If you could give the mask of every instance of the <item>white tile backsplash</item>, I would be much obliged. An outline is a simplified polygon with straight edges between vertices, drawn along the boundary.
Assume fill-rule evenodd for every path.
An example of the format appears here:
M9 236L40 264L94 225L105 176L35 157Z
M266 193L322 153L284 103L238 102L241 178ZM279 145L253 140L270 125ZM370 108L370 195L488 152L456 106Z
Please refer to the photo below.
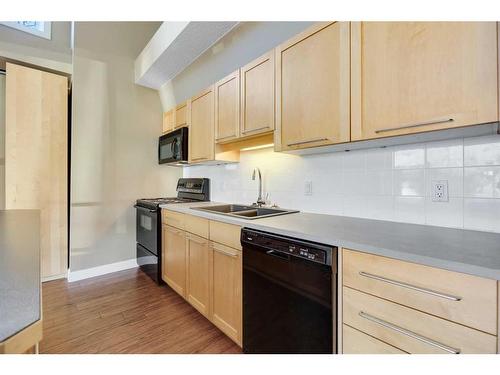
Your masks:
M450 140L428 143L426 149L426 168L432 168L457 167L463 167L463 139L453 139Z
M485 167L466 167L464 170L465 175L464 196L469 197L496 198L500 198L500 166L487 166Z
M408 145L398 146L393 148L393 154L394 168L424 168L425 164L425 144L414 144L412 145Z
M500 134L490 136L459 139L382 148L302 156L283 153L275 153L270 149L242 152L240 164L212 166L197 166L184 168L184 177L207 177L211 179L211 197L213 201L242 203L249 204L257 199L258 182L250 179L254 167L259 167L263 175L263 185L265 193L269 193L271 202L287 208L295 208L303 211L442 226L500 232ZM431 184L432 180L448 180L449 202L433 202L431 196ZM304 196L304 185L307 180L312 182L313 192L311 196Z
M426 192L426 196L430 196L432 191L432 181L439 180L448 180L448 193L449 197L463 197L464 172L464 168L434 168L426 170L426 179L425 184Z
M464 139L464 165L467 166L496 165L500 165L500 136L496 135L490 135L492 136L474 137Z
M404 196L425 196L425 169L402 169L394 171L393 187L393 191L395 195Z
M500 232L500 199L469 198L464 198L464 227L468 229L484 230L491 231Z

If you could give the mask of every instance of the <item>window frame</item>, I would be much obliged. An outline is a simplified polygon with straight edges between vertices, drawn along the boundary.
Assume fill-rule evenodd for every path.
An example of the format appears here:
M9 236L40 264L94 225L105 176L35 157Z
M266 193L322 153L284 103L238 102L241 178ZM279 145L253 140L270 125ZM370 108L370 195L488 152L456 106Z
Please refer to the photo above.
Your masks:
M33 29L19 24L18 22L12 21L9 21L5 22L0 22L0 24L20 31L28 33L32 35L46 39L51 40L51 21L37 21L39 22L43 22L44 24L44 31L41 31L37 29Z

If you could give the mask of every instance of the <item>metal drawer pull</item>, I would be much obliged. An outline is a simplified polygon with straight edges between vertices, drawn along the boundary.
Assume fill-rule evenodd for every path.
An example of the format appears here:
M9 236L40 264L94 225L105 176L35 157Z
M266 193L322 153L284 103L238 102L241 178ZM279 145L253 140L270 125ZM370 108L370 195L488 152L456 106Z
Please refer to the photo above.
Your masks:
M238 257L238 254L234 254L221 249L222 248L217 247L216 245L212 244L212 246L213 250L214 250L225 255L235 258Z
M364 311L360 311L359 316L380 325L384 327L395 331L402 334L410 337L427 344L436 347L445 351L452 354L460 354L460 350L446 345L420 335L414 332L398 326L378 318L363 312Z
M190 235L186 234L186 238L189 240L202 245L204 245L208 242L205 240L201 240L197 238Z
M287 146L292 146L305 144L322 141L328 140L328 138L317 138L315 139L314 139L303 141L296 142L287 144Z
M266 126L261 127L254 129L244 130L240 131L244 134L252 132L254 132L265 129L269 128L270 127L266 125Z
M446 294L428 289L415 286L407 283L394 280L390 279L380 276L364 272L360 270L359 275L372 279L388 283L394 285L402 287L416 291L432 295L438 297L454 301L461 301L463 298Z
M375 131L375 133L379 133L386 132L403 129L413 128L428 125L444 123L452 122L455 120L452 118L446 118L448 119L434 120L420 123L407 125L391 128L380 129Z

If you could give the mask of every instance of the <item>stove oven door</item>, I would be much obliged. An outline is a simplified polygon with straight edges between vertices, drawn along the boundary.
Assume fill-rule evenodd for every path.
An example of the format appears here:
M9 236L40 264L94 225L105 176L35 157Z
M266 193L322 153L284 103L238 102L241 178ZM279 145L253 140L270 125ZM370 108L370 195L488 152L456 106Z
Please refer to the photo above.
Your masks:
M158 240L159 234L158 227L159 221L158 219L159 211L139 206L136 205L136 239L137 243L148 250L154 255L158 256Z

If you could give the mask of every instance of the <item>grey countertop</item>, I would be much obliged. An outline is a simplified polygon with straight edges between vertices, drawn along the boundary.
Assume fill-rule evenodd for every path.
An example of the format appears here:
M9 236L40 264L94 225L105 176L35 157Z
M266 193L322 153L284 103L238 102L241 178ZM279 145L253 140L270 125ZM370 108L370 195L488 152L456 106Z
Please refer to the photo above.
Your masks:
M375 220L309 213L298 213L253 220L248 220L190 209L194 207L221 204L213 202L198 203L169 204L159 206L175 211L273 233L356 250L478 276L500 280L500 234L494 233Z
M40 310L41 306L40 291L39 210L9 210L0 212L0 342L15 334L40 319Z

